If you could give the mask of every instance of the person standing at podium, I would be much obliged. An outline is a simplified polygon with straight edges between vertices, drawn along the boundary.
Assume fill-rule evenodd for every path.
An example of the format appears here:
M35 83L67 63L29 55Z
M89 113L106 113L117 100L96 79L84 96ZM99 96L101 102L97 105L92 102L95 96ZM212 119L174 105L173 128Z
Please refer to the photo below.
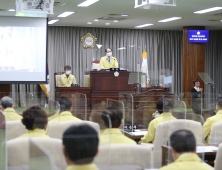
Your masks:
M75 78L71 73L71 67L68 65L67 64L64 68L65 73L59 78L59 83L58 81L59 87L71 87L71 84L76 84L76 80Z
M105 50L106 56L102 57L100 60L100 69L107 69L114 68L118 68L118 62L116 58L112 56L112 52L111 48L108 48Z

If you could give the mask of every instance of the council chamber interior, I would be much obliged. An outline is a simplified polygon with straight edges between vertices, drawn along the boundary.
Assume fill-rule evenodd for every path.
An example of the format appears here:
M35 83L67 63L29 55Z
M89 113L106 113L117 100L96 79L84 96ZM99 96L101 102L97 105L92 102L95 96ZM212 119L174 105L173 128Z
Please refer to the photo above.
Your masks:
M77 0L73 1L61 0L20 0L16 1L2 0L0 4L0 170L31 170L35 169L48 170L141 170L169 170L173 169L182 170L220 170L222 166L222 127L222 90L220 86L222 82L221 69L222 57L222 3L218 0L188 0L184 1L174 0Z

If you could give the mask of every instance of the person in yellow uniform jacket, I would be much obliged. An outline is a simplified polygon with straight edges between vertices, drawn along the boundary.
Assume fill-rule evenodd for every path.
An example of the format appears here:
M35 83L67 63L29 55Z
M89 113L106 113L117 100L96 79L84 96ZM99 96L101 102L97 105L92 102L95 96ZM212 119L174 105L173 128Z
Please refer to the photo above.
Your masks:
M175 120L176 118L173 116L172 115L170 111L172 108L173 107L171 102L168 99L162 98L158 100L157 105L157 109L160 114L161 115L157 118L156 118L149 123L148 130L147 134L144 135L144 137L142 137L140 143L139 141L139 145L141 142L144 143L154 143L155 136L157 125L160 123L171 120Z
M28 131L28 132L24 134L17 138L35 137L49 138L49 136L45 134L44 129L45 131L48 122L47 115L45 111L39 106L32 106L24 111L22 116L23 116L22 122Z
M76 118L78 117L73 116L73 115L70 111L72 106L72 102L69 98L65 97L61 97L59 100L60 110L59 116L55 117L55 118L48 122L48 125L46 130L46 134L48 134L49 127L53 124L58 122L71 121L81 121L81 119Z
M104 125L106 129L103 132L100 137L100 145L117 144L129 144L136 145L137 143L133 140L129 138L122 134L122 132L118 129L121 127L123 115L121 110L117 108L111 107L107 107L106 110L103 111L101 117ZM108 117L110 118L112 126L112 127L110 130Z
M14 107L13 101L12 98L11 98L7 96L6 96L2 98L0 102L1 107L5 116L6 116L6 120L9 121L21 120L22 118L22 116L21 116L15 112Z
M64 67L65 74L64 72L64 74L60 76L58 83L59 87L71 87L71 84L76 84L76 80L75 78L71 73L71 67L67 65L67 66Z
M99 141L98 134L93 128L88 125L82 125L80 126L73 126L69 128L64 132L63 137L63 153L65 157L66 163L67 161L68 166L65 170L99 170L93 162L95 156L97 155L98 151L98 145Z
M218 122L222 121L222 97L220 97L217 99L216 110L217 111L216 115L213 116L206 119L206 121L202 127L202 137L204 141L205 139L206 143L209 143L209 141L211 129L213 125L214 124Z
M187 130L179 130L175 132L170 136L170 142L172 153L172 157L173 155L174 162L167 165L159 169L160 170L212 170L212 167L206 165L196 153L196 141L194 136L192 132Z
M102 57L100 60L100 69L107 69L114 68L118 68L118 62L116 58L112 56L112 51L109 47L105 52L106 52L106 56Z

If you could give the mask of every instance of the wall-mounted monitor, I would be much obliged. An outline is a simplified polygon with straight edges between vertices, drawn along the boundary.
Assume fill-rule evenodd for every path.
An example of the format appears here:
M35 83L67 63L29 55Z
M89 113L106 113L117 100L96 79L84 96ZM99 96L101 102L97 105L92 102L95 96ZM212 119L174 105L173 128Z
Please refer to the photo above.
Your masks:
M188 42L193 43L208 43L209 41L209 30L188 30Z

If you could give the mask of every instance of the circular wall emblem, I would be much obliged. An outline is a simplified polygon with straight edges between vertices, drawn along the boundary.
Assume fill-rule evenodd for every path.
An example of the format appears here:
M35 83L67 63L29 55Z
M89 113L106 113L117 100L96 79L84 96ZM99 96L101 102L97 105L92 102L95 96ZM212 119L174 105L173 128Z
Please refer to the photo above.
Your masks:
M87 34L81 37L81 40L83 48L87 49L88 48L95 48L96 42L97 42L97 38L96 37L91 34L93 33L88 32Z

